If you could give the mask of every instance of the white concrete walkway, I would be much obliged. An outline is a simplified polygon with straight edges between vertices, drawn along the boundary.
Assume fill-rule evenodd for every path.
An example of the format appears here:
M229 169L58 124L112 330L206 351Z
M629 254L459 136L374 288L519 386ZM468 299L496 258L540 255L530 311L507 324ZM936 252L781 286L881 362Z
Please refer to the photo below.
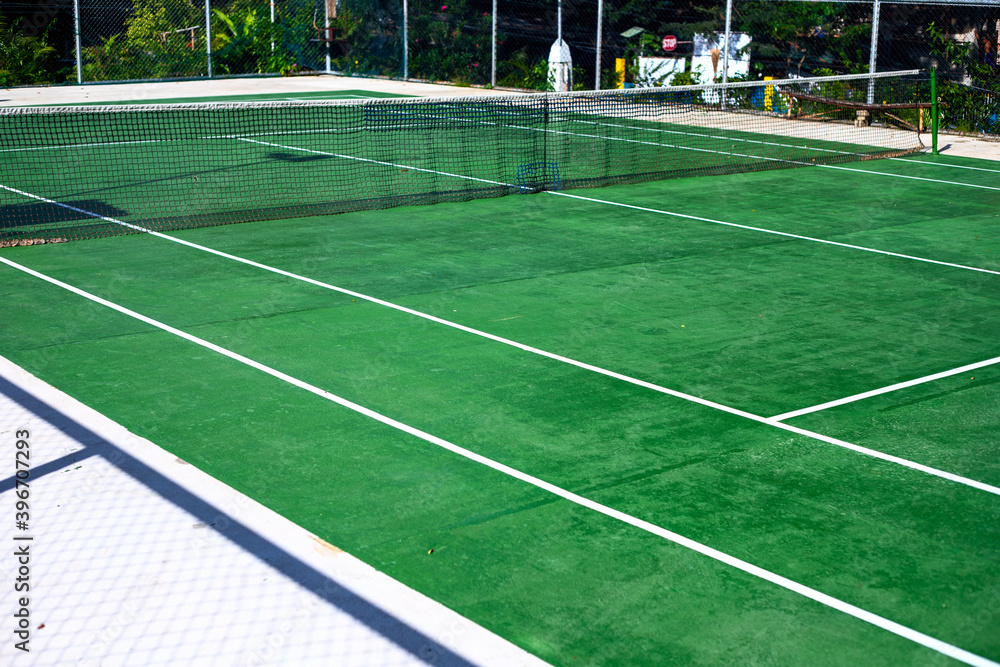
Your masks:
M311 76L251 78L117 84L67 85L0 89L0 106L49 105L109 102L175 98L285 93L324 92L350 90L360 90L428 97L456 97L497 95L498 91L488 89L380 79L319 75Z
M3 592L0 596L0 665L68 667L72 666L169 665L224 667L242 665L348 666L461 665L529 666L546 664L479 626L352 557L0 358L0 543L0 576ZM27 531L15 528L15 445L18 431L29 431L30 466ZM28 598L29 653L15 648L20 596ZM27 592L13 591L19 567L15 549L28 548Z

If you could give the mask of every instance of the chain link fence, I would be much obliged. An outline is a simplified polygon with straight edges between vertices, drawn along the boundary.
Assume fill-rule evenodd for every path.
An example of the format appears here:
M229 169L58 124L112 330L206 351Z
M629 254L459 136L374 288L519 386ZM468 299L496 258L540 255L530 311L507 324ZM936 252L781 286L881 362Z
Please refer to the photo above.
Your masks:
M855 0L822 3L809 0L272 0L49 0L47 4L10 0L0 8L0 86L62 81L91 82L327 72L540 90L552 89L554 77L548 62L554 41L560 32L572 56L571 88L586 89L856 73L938 67L944 129L999 135L1000 87L1000 0L967 1Z
M212 0L196 3L185 0L78 0L80 21L80 82L117 81L293 73L299 71L322 71L326 69L324 49L319 40L318 26L325 25L324 7L313 0L281 0L280 4L243 0Z

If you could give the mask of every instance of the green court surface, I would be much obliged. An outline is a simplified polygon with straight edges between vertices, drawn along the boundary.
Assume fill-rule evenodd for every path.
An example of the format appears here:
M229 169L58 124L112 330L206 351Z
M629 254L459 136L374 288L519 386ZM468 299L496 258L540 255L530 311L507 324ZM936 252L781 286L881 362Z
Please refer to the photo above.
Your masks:
M1000 347L1000 167L994 162L925 156L746 174L719 175L174 231L169 236L135 235L0 250L3 309L0 354L319 536L555 665L712 664L885 665L994 664L1000 660ZM115 202L113 192L81 193L69 188L46 196ZM856 395L915 381L867 398Z
M273 101L295 101L377 99L382 98L389 98L410 97L406 95L377 91L371 91L356 89L347 90L319 91L309 91L278 93L267 93L187 97L146 99L126 99L110 102L89 102L71 106L141 105L158 104L219 103L230 102Z

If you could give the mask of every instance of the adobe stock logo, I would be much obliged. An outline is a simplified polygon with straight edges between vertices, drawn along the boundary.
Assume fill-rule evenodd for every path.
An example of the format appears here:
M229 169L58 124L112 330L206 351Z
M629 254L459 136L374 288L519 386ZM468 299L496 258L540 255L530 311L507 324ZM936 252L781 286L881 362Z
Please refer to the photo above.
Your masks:
M70 0L51 0L41 5L34 13L21 19L22 25L22 34L26 37L36 37L43 33L59 13L64 12L68 12L71 16L73 12L73 2Z

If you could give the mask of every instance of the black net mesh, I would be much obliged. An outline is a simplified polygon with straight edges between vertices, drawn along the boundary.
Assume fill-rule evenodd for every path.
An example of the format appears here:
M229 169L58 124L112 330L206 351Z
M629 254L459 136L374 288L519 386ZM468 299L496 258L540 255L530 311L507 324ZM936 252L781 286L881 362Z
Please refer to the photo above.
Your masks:
M921 148L918 103L927 99L925 83L909 76L856 77L580 93L416 100L372 100L361 102L206 104L151 106L0 109L0 237L8 241L88 237L343 212L667 178L783 168L901 154Z

